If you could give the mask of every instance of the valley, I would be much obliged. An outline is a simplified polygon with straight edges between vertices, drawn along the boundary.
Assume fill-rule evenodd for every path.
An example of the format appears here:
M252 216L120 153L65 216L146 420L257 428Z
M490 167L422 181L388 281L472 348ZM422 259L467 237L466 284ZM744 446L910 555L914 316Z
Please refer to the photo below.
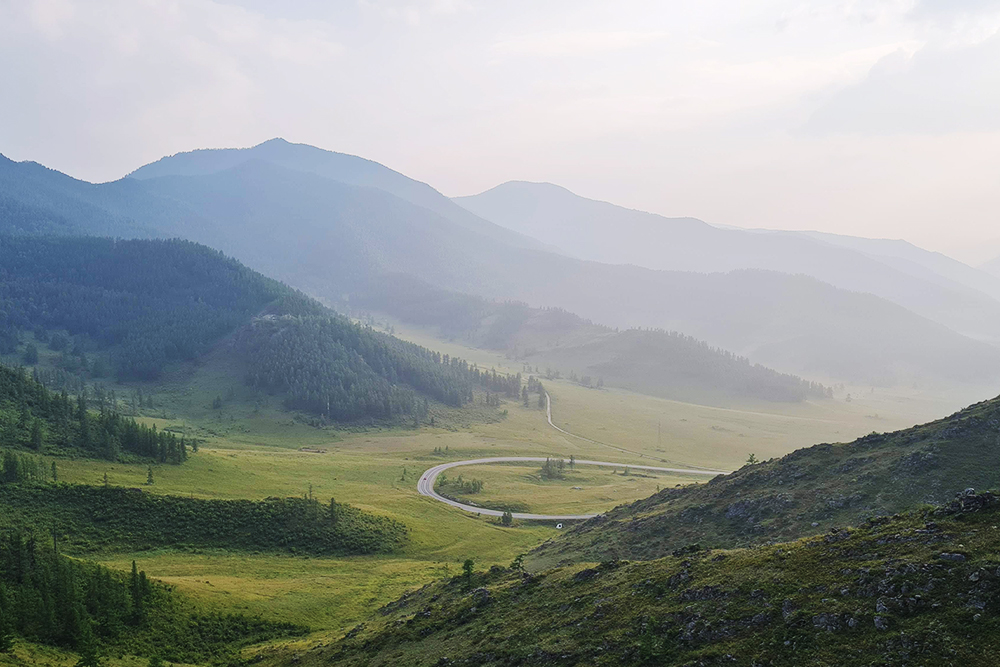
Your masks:
M546 411L511 399L503 403L508 416L498 421L471 418L465 411L436 407L437 426L414 429L404 426L320 428L247 390L237 369L211 352L202 363L170 366L158 382L126 382L115 386L120 396L141 389L155 404L138 418L144 423L200 440L200 449L181 466L158 465L153 468L155 483L147 486L148 465L81 459L57 459L59 481L100 485L104 483L159 494L210 499L253 499L312 496L325 503L329 498L406 524L409 540L399 553L372 556L322 557L260 551L236 552L195 546L137 551L100 551L86 557L123 572L136 560L151 576L168 583L210 610L256 614L309 626L313 634L282 649L284 655L339 637L377 608L430 581L459 575L463 561L473 557L478 568L504 566L559 533L551 522L518 522L508 529L493 517L471 515L417 494L418 477L438 463L501 456L557 457L619 462L622 468L581 468L565 480L537 484L537 466L470 466L459 471L484 482L483 498L498 503L520 500L545 513L596 513L649 496L658 490L702 481L698 477L668 474L646 477L620 474L631 464L739 468L751 452L763 460L818 441L846 441L874 430L908 425L947 411L947 401L916 392L859 394L857 399L717 408L651 397L620 390L587 388L565 380L545 381L553 405L553 423L596 442L567 436L548 425ZM499 371L512 372L521 365L501 354L437 339L427 332L393 324L395 335ZM225 396L222 407L212 408L215 396Z
M861 559L866 569L892 571L895 556L865 550L892 528L912 534L959 491L1000 485L995 449L996 375L1000 354L978 327L989 327L994 307L978 308L993 280L912 247L805 235L753 235L754 263L701 274L694 265L641 266L580 260L469 210L424 184L363 159L276 140L248 149L181 154L141 168L124 180L93 185L32 164L0 161L0 534L11 536L0 557L0 639L15 637L0 665L69 664L101 647L109 667L168 662L223 665L453 664L443 650L471 665L557 664L564 650L572 664L655 664L658 659L720 659L766 636L769 646L801 645L822 660L842 645L808 639L810 617L838 630L873 623L870 612L792 590L792 579L814 587L874 587L866 575L830 579L824 569ZM841 272L865 248L864 270L835 285L766 265L790 247ZM960 515L938 540L950 549L993 542L966 532ZM897 556L930 573L932 539L900 547ZM991 522L993 496L969 494L977 520ZM40 561L52 572L87 572L79 578L19 575ZM862 545L811 557L821 539ZM765 594L746 589L758 570L773 573ZM851 290L871 276L889 277L871 294ZM503 635L539 633L532 647L504 642ZM741 234L726 234L728 263L739 257ZM689 219L680 224L714 239L713 227ZM547 619L564 617L585 630L565 632ZM206 630L193 640L177 631L188 621ZM959 616L951 615L941 630L952 642ZM73 614L48 614L59 595ZM901 629L909 602L893 602ZM677 620L703 628L687 639ZM596 648L587 624L606 633ZM157 602L143 608L146 585ZM866 656L886 650L873 639Z

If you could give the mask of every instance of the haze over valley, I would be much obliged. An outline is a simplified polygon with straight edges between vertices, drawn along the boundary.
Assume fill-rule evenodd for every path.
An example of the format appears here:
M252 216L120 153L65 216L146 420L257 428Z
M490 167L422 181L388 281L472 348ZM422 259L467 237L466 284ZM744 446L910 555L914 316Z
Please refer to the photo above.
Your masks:
M983 665L1000 663L1000 236L997 232L997 3L706 3L489 3L376 0L356 4L197 0L139 3L33 0L0 4L0 77L7 95L0 111L0 667L243 667L378 667Z

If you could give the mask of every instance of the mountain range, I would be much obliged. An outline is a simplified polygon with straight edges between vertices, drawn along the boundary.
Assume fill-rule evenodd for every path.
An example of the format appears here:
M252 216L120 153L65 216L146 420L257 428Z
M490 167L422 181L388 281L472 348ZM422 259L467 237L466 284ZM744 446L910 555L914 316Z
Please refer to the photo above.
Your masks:
M192 151L139 168L129 177L106 184L86 183L35 164L0 160L0 231L11 233L97 234L124 237L182 237L217 248L257 269L337 306L389 272L410 276L436 288L493 300L518 300L535 307L559 307L605 326L656 328L682 333L781 371L816 379L878 384L918 381L990 384L1000 379L1000 350L955 329L978 335L990 328L996 307L990 297L970 287L939 286L945 278L911 289L898 271L849 249L804 236L795 238L788 254L805 244L828 248L826 256L857 255L868 276L890 276L885 281L918 300L913 291L924 293L923 314L873 294L840 288L812 277L756 268L711 273L647 268L633 264L610 264L558 254L546 249L555 243L539 230L510 229L464 209L429 187L370 161L274 139L249 150ZM677 223L687 236L709 238L722 231L691 219ZM733 256L732 243L720 241L719 256ZM955 311L954 322L942 325L947 309ZM769 235L745 233L745 239L765 238Z
M820 233L718 228L695 218L670 218L581 197L559 186L546 183L508 182L478 195L456 198L456 202L485 218L538 239L582 259L615 264L630 264L655 269L709 273L746 269L759 269L806 275L844 289L875 294L976 339L1000 341L1000 278L937 253L925 251L904 241L859 238Z

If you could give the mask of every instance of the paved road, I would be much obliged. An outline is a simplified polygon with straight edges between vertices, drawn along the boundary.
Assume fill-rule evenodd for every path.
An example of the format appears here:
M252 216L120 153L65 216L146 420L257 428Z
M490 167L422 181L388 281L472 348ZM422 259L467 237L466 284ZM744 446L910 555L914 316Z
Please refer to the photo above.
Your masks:
M450 462L437 465L424 472L419 481L417 487L419 493L467 512L498 517L502 516L504 512L469 505L443 497L434 490L436 478L446 470L461 466L511 462L543 462L547 459L543 457L493 457L479 459ZM674 473L714 476L724 474L720 471L704 469L664 467L586 460L576 460L574 464L610 467L628 467L632 469ZM555 425L552 420L551 399L546 391L546 407L548 424L556 430L568 436L613 449L624 453L635 454L642 457L640 453L586 438L569 432ZM513 518L527 520L546 520L559 521L582 520L593 518L597 514L573 515L553 515L526 513L513 513Z
M464 511L491 516L502 516L503 512L472 506L448 499L435 492L434 486L437 476L446 470L461 466L511 462L546 462L546 457L493 457L480 459L443 463L428 470L422 475L417 487L421 495L428 496ZM638 465L586 460L576 460L574 464L623 468L627 466L631 469L714 476L721 473L715 471L711 471ZM598 515L594 514L578 515L551 515L527 513L513 513L513 518L528 520L544 520L563 521L588 519Z

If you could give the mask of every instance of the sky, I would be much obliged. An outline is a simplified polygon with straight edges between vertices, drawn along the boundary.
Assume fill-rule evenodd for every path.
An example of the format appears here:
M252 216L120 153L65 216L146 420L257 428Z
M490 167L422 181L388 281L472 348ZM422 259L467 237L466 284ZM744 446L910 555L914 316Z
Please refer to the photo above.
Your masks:
M881 238L902 238L975 264L1000 254L1000 0L633 1L319 0L0 0L0 152L13 160L33 160L85 180L110 181L165 155L205 147L252 146L275 136L376 160L453 196L473 194L509 180L551 181L588 197L671 216L694 216L715 224L757 228L806 229Z

